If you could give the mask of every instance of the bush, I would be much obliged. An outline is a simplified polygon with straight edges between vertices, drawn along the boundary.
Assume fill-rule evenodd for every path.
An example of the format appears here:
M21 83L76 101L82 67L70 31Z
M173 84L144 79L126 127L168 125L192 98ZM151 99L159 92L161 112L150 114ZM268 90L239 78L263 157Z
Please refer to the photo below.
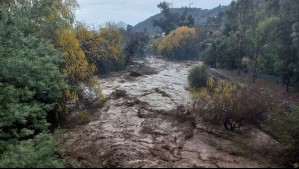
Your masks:
M205 88L203 88L198 91L193 91L194 97L193 108L196 116L198 116L204 120L204 121L211 122L215 124L224 124L225 129L231 130L240 129L241 126L245 124L253 124L258 125L260 122L265 120L265 114L269 108L269 99L258 90L251 88L246 87L244 84L240 84L236 85L231 82L224 80L216 81L210 77Z
M203 65L198 65L194 67L190 70L188 78L189 84L192 88L193 87L197 88L204 87L206 86L207 78L208 80L208 75L207 70L208 72L208 68L207 66L202 64Z
M1 142L1 145L6 145L6 151L0 154L0 168L62 168L63 166L61 162L53 157L58 150L51 135L46 133L43 133L36 136L35 139L25 141L21 141L17 143L11 143L13 142L7 143Z
M8 36L4 38L0 39L0 43L4 44L5 48L0 47L1 54L0 61L0 139L12 139L16 138L21 139L30 137L47 128L49 124L47 123L46 118L55 107L63 95L64 90L69 88L66 81L66 76L59 69L63 55L50 44L47 41L31 36L24 37L21 33L15 32L15 35Z
M181 59L179 60L196 58L198 55L198 51L195 42L196 42L197 32L195 28L189 28L185 26L181 27L180 27L175 30L170 32L170 34L163 38L159 43L157 49L158 53L165 57L172 59Z
M295 167L297 162L298 165L299 159L299 132L298 134L299 128L299 107L291 105L286 108L281 108L275 111L271 117L265 129L268 133L282 144L282 149L281 147L279 154L280 154L279 161L280 159L282 163L288 161L287 165L295 163ZM289 111L286 109L290 109Z
M107 74L112 72L116 72L124 70L126 65L126 61L124 56L120 56L118 60L117 61L112 59L102 60L98 60L96 61L96 65L98 70L98 74L102 75Z

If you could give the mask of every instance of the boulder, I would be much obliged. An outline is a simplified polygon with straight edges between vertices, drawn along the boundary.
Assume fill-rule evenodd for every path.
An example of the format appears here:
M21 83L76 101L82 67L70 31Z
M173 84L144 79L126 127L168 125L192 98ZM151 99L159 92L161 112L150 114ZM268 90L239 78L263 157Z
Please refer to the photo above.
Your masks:
M78 93L79 101L83 103L85 105L91 105L100 100L100 91L96 88L90 84L82 83L80 83L78 87Z
M135 77L143 76L143 74L139 72L135 71L130 71L130 76Z
M130 71L130 76L135 77L143 76L144 75L148 75L157 74L158 72L157 70L149 66L143 65L138 65L138 66L131 68L130 67L129 73Z

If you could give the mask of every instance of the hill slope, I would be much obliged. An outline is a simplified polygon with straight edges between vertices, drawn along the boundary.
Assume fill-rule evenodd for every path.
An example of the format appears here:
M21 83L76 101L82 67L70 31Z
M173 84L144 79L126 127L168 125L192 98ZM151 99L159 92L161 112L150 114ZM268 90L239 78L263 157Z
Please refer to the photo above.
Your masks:
M213 17L218 15L219 12L222 12L227 10L229 8L226 6L218 6L218 7L208 10L210 9L192 8L188 8L188 15L190 15L190 14L194 17L196 25L201 25L205 23L209 17ZM136 32L143 32L145 28L149 34L152 35L156 34L157 32L161 32L161 29L158 27L154 27L152 23L152 20L160 18L164 16L160 13L153 16L152 16L144 21L139 23L133 27L133 31ZM184 8L173 8L172 11L176 13L182 14L184 10Z

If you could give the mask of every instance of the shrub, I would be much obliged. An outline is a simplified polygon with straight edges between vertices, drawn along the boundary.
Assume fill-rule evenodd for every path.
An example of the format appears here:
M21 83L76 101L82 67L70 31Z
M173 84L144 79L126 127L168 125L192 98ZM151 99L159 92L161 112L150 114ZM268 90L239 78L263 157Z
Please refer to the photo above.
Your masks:
M245 124L253 124L258 125L260 121L265 120L265 114L267 111L269 106L269 102L263 94L259 91L255 89L247 87L243 84L236 85L229 81L224 80L216 81L212 78L208 78L207 87L203 88L198 91L193 91L194 100L193 104L193 108L196 116L198 116L205 121L210 122L217 124L224 124L225 129L231 130L240 129L241 126Z
M22 141L14 143L11 141L8 143L1 142L1 145L6 145L6 151L0 154L0 168L55 168L59 168L63 167L62 163L58 160L54 158L54 154L58 152L58 150L51 135L46 133L38 134L33 140Z
M281 147L279 154L280 154L279 161L280 159L282 163L288 161L288 164L294 164L292 163L298 164L299 160L299 132L298 134L299 128L299 107L291 105L286 109L291 109L287 112L285 108L281 108L277 110L272 114L270 119L267 124L265 129L268 133L282 144L282 149Z
M208 80L208 75L207 70L208 72L208 68L207 66L202 64L203 65L198 65L194 67L190 70L188 78L189 84L192 88L193 87L197 88L204 87L206 86L207 78Z
M66 81L66 76L59 69L59 65L61 62L62 54L46 41L30 36L25 37L20 33L15 33L16 35L12 35L1 39L0 43L4 44L5 48L0 47L0 51L2 51L3 57L0 57L0 139L10 139L17 138L21 139L30 137L47 128L49 125L46 120L47 115L52 115L51 112L62 97L64 90L69 88Z
M180 27L175 30L170 32L170 34L163 38L159 43L157 49L158 53L165 57L172 59L189 59L194 58L198 56L198 51L196 47L195 40L197 36L197 32L195 28L189 28L185 26L181 27Z

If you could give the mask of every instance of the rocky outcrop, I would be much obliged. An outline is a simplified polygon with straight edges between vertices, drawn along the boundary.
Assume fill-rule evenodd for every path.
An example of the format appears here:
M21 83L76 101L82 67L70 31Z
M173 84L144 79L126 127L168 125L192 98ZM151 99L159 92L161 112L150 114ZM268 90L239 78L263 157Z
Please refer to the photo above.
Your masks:
M129 70L130 76L135 77L143 76L144 75L149 75L156 74L159 72L156 69L149 66L143 65L136 65L138 66L131 67Z
M100 101L100 92L97 88L90 84L84 83L80 83L78 87L78 93L79 101L83 103L84 105L88 106L93 104L98 101Z

